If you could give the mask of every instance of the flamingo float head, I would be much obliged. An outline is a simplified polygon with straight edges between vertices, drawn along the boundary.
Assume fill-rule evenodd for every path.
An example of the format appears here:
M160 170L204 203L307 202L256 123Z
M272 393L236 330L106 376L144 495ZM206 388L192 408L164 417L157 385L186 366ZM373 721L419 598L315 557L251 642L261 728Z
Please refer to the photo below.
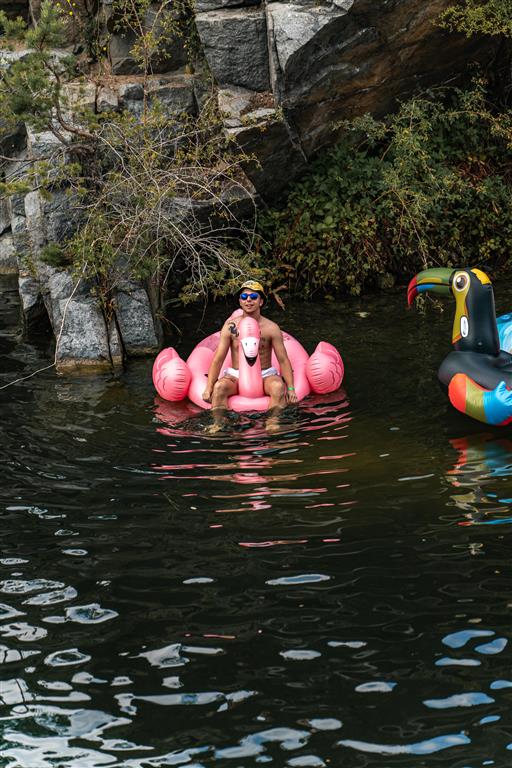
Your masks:
M258 359L260 340L260 329L257 321L249 317L245 317L240 322L239 326L240 346L246 361L250 367L254 366Z

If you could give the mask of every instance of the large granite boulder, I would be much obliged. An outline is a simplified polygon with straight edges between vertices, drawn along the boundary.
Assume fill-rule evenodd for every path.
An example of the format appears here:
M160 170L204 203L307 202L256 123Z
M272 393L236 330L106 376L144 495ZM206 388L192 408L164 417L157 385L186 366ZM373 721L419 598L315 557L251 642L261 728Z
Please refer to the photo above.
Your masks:
M18 270L16 251L14 246L12 234L8 233L0 235L0 274L17 274Z
M152 354L157 354L160 348L161 332L160 327L156 328L152 310L147 290L141 284L126 282L116 291L113 306L124 349L128 356L142 356Z
M163 110L170 116L177 116L183 114L194 114L195 110L194 87L194 79L192 75L179 73L175 73L158 78L152 78L150 82L149 93L149 103L156 101L160 104Z
M2 245L8 258L16 257L21 267L19 281L20 295L26 320L29 324L40 316L43 300L56 340L56 369L60 373L107 371L122 365L125 354L130 356L155 353L159 350L159 335L153 319L149 298L145 287L125 280L117 292L108 318L92 284L66 269L52 267L41 259L44 245L65 242L73 232L76 222L76 209L68 189L54 189L51 197L43 196L36 190L22 197L23 209L11 216L12 236L4 235L0 240L0 271L2 267ZM14 203L16 212L18 203L15 198Z
M196 14L196 25L211 71L219 85L237 85L257 91L266 91L270 88L266 16L263 8L231 8Z

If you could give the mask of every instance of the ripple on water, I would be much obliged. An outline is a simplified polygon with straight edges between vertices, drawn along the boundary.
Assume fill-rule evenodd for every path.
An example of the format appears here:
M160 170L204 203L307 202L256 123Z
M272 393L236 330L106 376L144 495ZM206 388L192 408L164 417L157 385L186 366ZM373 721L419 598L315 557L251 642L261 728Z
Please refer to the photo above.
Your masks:
M56 589L63 588L65 585L59 582L42 579L27 580L21 580L11 579L0 581L0 591L9 594L23 594L44 589Z
M50 605L71 600L76 598L78 594L76 589L70 586L63 589L55 590L49 592L45 592L27 599L23 601L23 604L30 605L39 605L43 606Z
M442 640L443 644L447 645L454 649L460 648L467 644L471 639L494 636L495 632L491 630L467 629L446 635Z
M61 667L74 666L86 663L91 660L91 656L78 650L77 648L68 649L54 652L46 656L45 660L45 664L52 667Z
M214 579L207 577L194 577L192 578L184 579L182 583L186 585L197 584L209 584L214 582Z
M22 612L17 610L10 606L6 604L0 603L0 621L2 621L19 616L26 615Z
M320 731L327 731L336 730L342 727L343 723L339 720L335 718L313 718L306 721L306 724L309 725L312 729Z
M293 650L281 651L280 654L285 659L293 661L308 661L316 659L320 657L321 653L317 651L304 649L297 650Z
M7 638L15 638L21 642L32 642L46 637L48 633L45 629L22 622L18 623L13 623L0 625L0 635Z
M119 613L113 610L103 608L97 603L93 603L88 605L68 607L65 613L67 620L81 624L99 624L117 617Z
M291 728L277 727L255 733L241 739L239 745L234 747L227 747L215 750L215 759L238 759L257 756L262 754L265 750L265 745L271 743L277 743L284 751L291 751L305 747L311 735L309 731L302 731Z
M176 643L165 646L161 648L140 653L138 657L147 659L151 666L159 668L165 668L182 666L191 661L186 657L182 655L182 643Z
M459 658L443 657L435 661L436 666L456 666L473 667L480 666L482 662L478 659L466 658Z
M393 691L397 684L396 682L376 681L373 681L361 684L356 686L355 691L359 693L389 693Z
M0 645L0 665L8 664L12 663L16 664L32 656L38 655L42 652L38 650L16 649L4 645Z
M309 574L302 574L291 576L280 577L275 579L267 580L266 584L273 586L285 586L307 584L323 582L331 579L330 575L315 573Z
M427 755L458 746L472 743L470 739L465 733L454 733L440 736L411 744L381 744L348 739L338 742L338 744L358 751L383 755Z
M484 693L478 692L467 692L469 693L457 694L441 699L429 699L423 701L424 705L432 709L442 709L477 706L494 703L495 700Z
M475 647L475 651L482 654L489 655L493 655L501 653L504 650L508 643L508 640L505 638L497 638L489 643L479 645Z

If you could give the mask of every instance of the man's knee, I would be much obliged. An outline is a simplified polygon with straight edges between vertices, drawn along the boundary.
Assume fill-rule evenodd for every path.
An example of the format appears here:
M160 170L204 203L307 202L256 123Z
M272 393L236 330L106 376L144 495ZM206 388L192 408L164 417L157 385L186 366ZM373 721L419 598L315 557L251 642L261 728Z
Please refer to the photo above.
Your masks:
M213 391L213 395L221 398L227 396L230 392L232 388L230 382L224 378L217 381L214 386Z
M279 398L284 397L285 392L284 383L281 379L274 379L267 382L267 391L270 396L275 398Z

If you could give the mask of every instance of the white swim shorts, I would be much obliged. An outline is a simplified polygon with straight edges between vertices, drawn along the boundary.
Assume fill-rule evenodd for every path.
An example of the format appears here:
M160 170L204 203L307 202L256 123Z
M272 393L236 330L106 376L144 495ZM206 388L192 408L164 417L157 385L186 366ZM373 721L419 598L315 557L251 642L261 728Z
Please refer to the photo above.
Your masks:
M240 378L239 377L239 370L229 367L223 370L223 376L230 376L236 379ZM279 375L277 369L273 366L262 370L262 378L264 378L275 375Z

